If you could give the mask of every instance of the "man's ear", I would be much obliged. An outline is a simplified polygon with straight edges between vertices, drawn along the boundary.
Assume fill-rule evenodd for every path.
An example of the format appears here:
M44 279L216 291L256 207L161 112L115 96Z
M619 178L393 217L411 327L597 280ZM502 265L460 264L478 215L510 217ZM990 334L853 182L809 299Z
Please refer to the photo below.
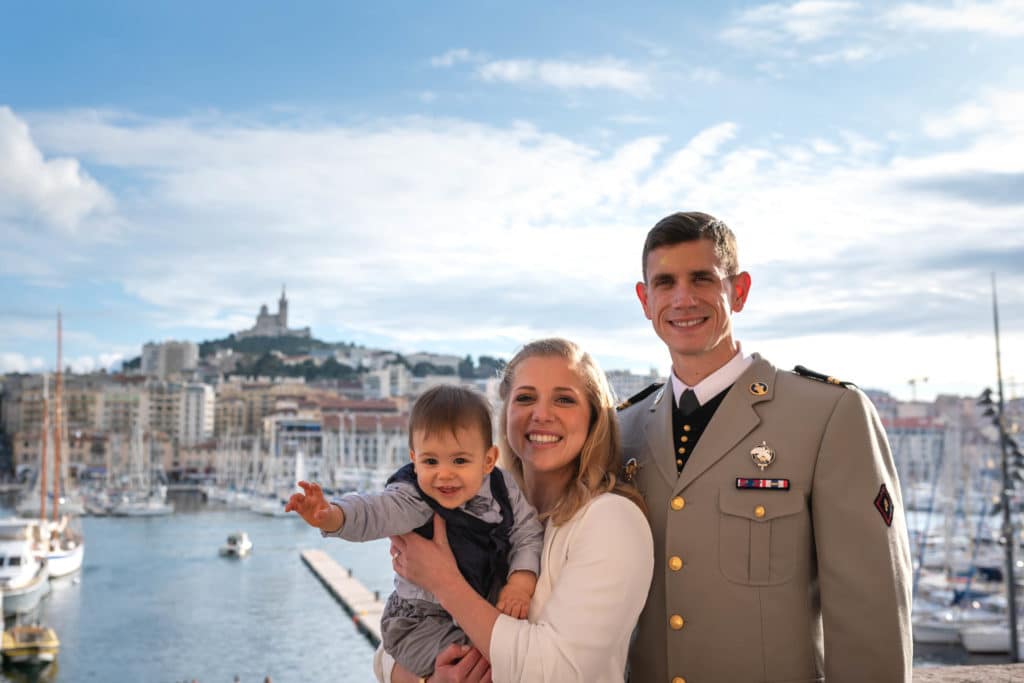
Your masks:
M742 310L749 294L751 286L751 278L748 272L742 271L732 278L733 289L733 293L731 305L733 311L738 312Z
M498 459L499 451L498 447L496 445L492 445L485 453L484 459L485 465L484 469L486 474L490 473L496 465Z
M650 320L651 316L648 306L647 290L646 283L638 281L635 286L636 294L640 302L646 318Z

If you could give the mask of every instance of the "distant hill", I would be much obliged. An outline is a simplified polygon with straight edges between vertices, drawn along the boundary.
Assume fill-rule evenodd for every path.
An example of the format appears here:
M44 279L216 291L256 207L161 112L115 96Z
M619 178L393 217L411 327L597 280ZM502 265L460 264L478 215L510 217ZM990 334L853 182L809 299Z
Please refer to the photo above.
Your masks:
M274 351L278 351L287 355L299 355L316 350L349 349L354 347L354 344L344 342L332 343L312 338L290 337L253 337L237 339L232 335L221 339L204 341L199 344L199 354L202 359L222 349L230 349L237 353L261 355Z

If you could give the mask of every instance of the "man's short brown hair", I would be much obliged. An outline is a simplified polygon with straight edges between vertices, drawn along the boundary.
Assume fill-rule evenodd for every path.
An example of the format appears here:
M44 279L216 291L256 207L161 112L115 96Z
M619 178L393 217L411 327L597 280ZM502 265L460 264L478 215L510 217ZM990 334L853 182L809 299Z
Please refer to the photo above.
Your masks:
M412 407L409 426L409 447L413 450L413 434L422 431L427 437L448 431L454 436L459 428L478 429L483 439L485 449L493 446L493 437L490 407L485 397L470 388L456 385L440 385L431 388L421 394Z
M642 271L645 284L647 280L647 261L649 253L658 248L701 239L708 239L713 243L716 255L727 275L731 276L739 273L737 247L735 235L724 222L708 214L700 212L677 212L662 219L648 232L643 249L642 258Z

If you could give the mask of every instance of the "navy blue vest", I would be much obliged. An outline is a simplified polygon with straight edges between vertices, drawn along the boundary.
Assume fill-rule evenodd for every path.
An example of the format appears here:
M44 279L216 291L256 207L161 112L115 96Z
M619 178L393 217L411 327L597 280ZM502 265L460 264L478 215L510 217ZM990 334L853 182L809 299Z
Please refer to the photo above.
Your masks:
M513 510L502 471L493 469L490 476L491 492L501 511L502 519L499 523L489 523L471 515L461 509L447 509L425 494L418 484L412 462L401 468L387 480L387 484L397 481L413 484L422 499L445 520L447 537L460 571L469 584L478 594L492 602L496 599L498 590L503 586L507 578L511 545L510 534L513 524ZM426 539L433 539L433 517L415 531Z

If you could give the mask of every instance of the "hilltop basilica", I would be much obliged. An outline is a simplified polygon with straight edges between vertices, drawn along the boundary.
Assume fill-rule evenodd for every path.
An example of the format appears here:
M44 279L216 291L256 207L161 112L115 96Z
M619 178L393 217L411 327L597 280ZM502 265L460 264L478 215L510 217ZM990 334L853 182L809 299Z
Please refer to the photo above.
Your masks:
M241 339L253 337L290 337L311 338L311 332L309 327L298 329L289 329L287 325L288 307L284 285L278 304L278 311L274 314L269 313L266 304L262 305L257 317L255 326L247 330L239 331L234 334L236 339Z

